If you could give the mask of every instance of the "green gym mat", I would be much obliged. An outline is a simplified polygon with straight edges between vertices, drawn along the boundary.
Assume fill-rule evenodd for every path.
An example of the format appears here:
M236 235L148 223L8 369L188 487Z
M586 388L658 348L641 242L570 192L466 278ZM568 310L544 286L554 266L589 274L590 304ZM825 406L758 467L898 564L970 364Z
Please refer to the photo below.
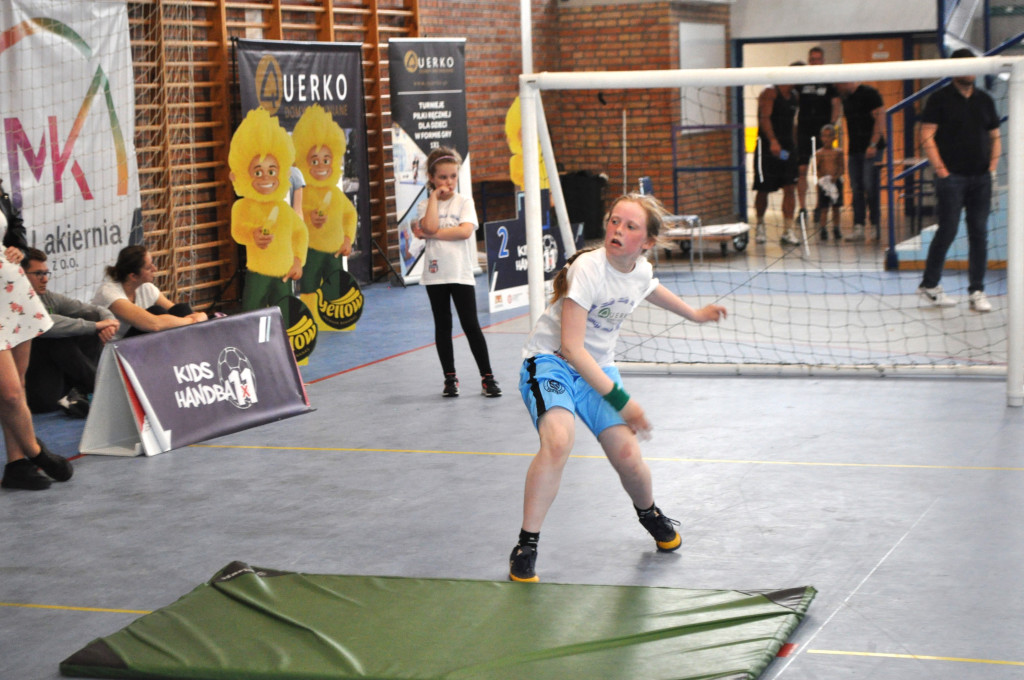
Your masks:
M657 587L519 583L342 575L319 575L269 570L234 562L176 602L142 617L112 635L95 640L60 664L61 674L80 677L217 680L332 680L347 679L400 680L753 679L761 674L805 614L816 592L811 586L775 591L698 590Z

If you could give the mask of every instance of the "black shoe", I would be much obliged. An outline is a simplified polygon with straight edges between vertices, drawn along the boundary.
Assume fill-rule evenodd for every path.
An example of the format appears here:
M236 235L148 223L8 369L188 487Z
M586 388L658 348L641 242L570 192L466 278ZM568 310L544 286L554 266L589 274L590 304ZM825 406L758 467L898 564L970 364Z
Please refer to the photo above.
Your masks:
M672 552L681 546L681 538L675 528L680 523L663 515L656 505L652 511L645 516L639 517L639 521L654 538L659 551Z
M80 397L72 399L68 397L66 406L62 403L58 404L65 414L72 418L83 419L88 416L90 406L87 399Z
M826 228L821 228L820 231L820 241L823 242L827 242L828 240L828 232Z
M0 487L7 489L38 490L48 489L51 485L50 479L40 473L35 464L26 459L20 459L6 464Z
M482 394L487 397L501 397L502 392L492 374L487 374L482 377Z
M30 463L40 468L43 472L54 480L60 482L68 481L73 476L73 469L71 463L66 458L53 454L38 438L36 440L40 447L40 453L35 457L28 459Z
M527 545L523 546L517 545L513 550L510 556L509 565L509 580L517 582L538 582L539 579L535 571L535 565L537 557L537 550L535 546Z
M842 240L842 234L840 230L836 228L833 232L833 236L835 241L837 242L841 242Z
M442 393L442 397L459 397L459 382L455 374L446 374L444 386Z

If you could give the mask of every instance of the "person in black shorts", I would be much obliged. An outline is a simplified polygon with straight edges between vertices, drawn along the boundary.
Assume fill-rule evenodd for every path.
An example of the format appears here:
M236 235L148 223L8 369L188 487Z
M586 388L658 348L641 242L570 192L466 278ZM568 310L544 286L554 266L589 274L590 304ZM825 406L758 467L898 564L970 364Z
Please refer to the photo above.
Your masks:
M818 175L817 190L818 198L814 213L815 223L819 229L820 239L823 243L828 240L827 222L830 210L834 237L837 243L842 240L840 221L843 202L843 157L841 151L833 146L836 134L834 126L829 124L822 127L820 134L822 146L815 154L815 161Z
M754 161L754 179L756 223L755 238L756 243L766 243L766 234L764 220L768 202L768 193L783 189L782 211L784 220L784 227L780 242L784 245L798 245L799 241L793 230L793 221L798 170L795 137L795 120L798 107L798 100L793 85L777 85L765 89L758 97L758 137Z

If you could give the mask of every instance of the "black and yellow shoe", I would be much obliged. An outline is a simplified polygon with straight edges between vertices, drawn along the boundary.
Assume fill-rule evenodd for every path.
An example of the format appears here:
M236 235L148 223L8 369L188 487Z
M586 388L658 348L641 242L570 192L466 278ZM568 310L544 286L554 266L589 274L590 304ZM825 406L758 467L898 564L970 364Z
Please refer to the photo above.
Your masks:
M537 555L537 550L535 546L528 545L524 546L517 545L513 550L510 556L509 565L509 580L516 582L538 582L539 579L535 571L535 566Z
M669 518L661 513L660 509L656 505L651 511L639 517L639 521L655 540L659 551L672 552L681 546L681 537L674 527L679 526L680 522Z

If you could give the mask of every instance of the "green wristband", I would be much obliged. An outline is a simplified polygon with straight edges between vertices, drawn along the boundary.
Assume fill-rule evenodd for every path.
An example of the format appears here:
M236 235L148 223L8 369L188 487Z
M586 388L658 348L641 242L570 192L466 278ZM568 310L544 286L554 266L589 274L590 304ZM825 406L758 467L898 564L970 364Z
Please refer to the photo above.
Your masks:
M629 400L629 395L617 383L608 394L603 395L603 398L618 411L622 410Z

